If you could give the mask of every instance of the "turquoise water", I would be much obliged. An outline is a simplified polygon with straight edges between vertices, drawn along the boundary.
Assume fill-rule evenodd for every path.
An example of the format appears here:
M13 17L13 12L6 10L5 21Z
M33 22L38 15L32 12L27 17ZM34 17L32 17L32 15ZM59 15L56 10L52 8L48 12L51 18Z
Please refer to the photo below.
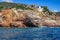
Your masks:
M0 28L0 40L60 40L60 28L9 28L11 29L4 28Z

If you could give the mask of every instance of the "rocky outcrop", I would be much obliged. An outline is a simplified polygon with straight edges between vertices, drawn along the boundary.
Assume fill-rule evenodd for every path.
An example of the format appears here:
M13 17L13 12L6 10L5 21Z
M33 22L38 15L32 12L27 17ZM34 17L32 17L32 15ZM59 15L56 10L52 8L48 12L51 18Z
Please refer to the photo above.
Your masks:
M58 27L60 27L60 20L57 20Z
M1 22L0 25L2 25L3 27L10 27L10 24L12 22L12 16L14 15L12 13L14 13L9 9L8 10L6 9L6 10L2 10L2 12L1 12L1 19L0 19ZM2 20L2 21L1 20Z
M13 27L24 28L26 27L24 23L22 22L24 21L14 21L16 22L12 22L10 26Z
M46 20L43 22L43 26L52 27L57 27L58 25L56 21L54 20Z
M44 26L51 27L55 27L60 26L60 21L53 20L48 18L47 16L45 17L40 17L40 15L36 14L36 12L35 11L27 10L22 10L22 11L14 9L5 9L7 10L2 10L2 12L0 14L0 26L3 27L8 27L6 28L15 27L23 28L28 27L39 27Z

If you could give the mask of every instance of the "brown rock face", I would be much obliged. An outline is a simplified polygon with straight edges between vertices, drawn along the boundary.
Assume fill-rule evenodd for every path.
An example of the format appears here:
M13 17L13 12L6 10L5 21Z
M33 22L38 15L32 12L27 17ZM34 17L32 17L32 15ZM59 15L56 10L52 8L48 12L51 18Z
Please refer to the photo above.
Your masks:
M57 20L57 23L60 28L60 20Z
M13 22L12 21L11 26L14 26L20 28L26 27L25 26L22 21L15 21L17 22Z
M23 13L19 13L19 16L18 21L22 20L22 21L26 19L26 17Z
M5 10L3 10L0 14L0 25L7 28L12 27L16 27L23 28L24 27L25 29L26 26L31 27L37 27L44 26L51 27L55 27L59 25L60 25L60 21L59 23L60 20L57 21L57 22L54 20L50 20L46 17L41 17L37 15L33 12L28 12L27 14L27 10L25 14L25 11L19 12L18 11L14 9L15 10L7 9Z
M19 21L22 20L26 19L24 18L26 17L22 14L18 14L20 15L18 20L18 18L17 17L15 13L14 15L14 12L12 10L8 9L7 10L3 10L2 13L2 18L3 20L0 24L1 25L4 27L8 27L13 26L23 28L21 27L25 27L25 24L24 26L23 21Z
M12 13L14 13L9 9L7 10L3 10L2 12L2 16L3 22L0 24L5 27L10 27L10 23L12 22L12 15L13 17Z
M10 24L7 22L3 22L1 23L0 24L2 27L10 28Z
M46 20L43 24L43 26L54 27L58 26L57 25L57 22L53 20Z

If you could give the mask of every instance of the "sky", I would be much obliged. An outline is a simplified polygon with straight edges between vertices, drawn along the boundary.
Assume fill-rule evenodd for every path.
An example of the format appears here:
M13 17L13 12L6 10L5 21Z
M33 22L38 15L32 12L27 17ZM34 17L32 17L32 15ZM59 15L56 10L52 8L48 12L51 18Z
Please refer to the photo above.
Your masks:
M38 6L46 6L52 11L60 11L60 0L0 0L0 2L11 2L24 4L28 4L29 5L34 4Z

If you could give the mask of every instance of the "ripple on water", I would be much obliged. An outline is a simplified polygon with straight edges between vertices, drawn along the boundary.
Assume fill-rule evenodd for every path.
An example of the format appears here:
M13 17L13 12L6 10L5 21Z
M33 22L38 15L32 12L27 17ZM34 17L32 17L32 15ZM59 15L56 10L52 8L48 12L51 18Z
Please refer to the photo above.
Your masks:
M11 29L4 28L0 28L0 40L60 40L60 28L47 28L43 27L45 28L9 28Z

